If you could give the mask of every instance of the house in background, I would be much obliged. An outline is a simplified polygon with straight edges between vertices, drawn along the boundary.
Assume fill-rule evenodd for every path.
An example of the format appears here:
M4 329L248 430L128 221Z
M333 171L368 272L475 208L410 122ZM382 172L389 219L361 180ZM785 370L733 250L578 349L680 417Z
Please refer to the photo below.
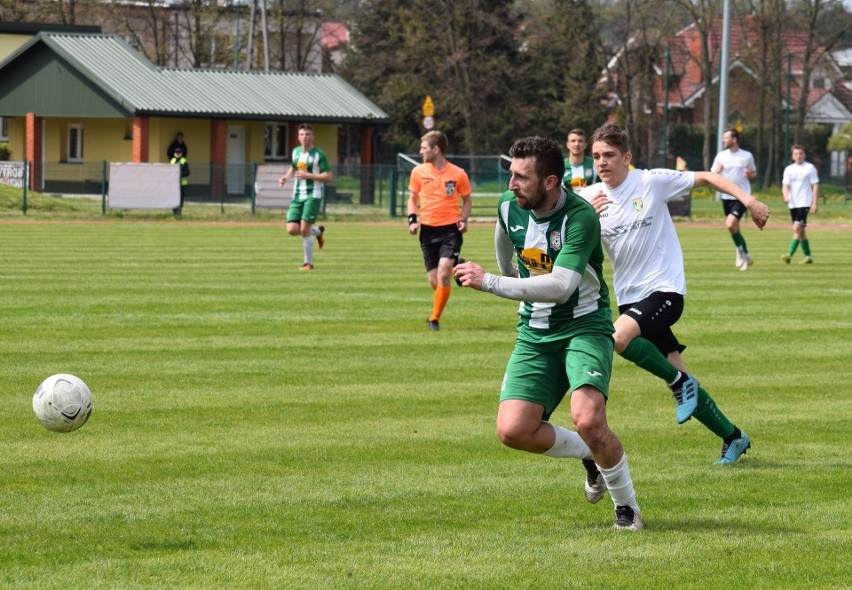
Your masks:
M193 170L192 181L210 185L216 199L224 192L241 196L247 189L246 164L284 161L297 143L298 123L312 123L318 145L326 151L333 166L337 163L338 125L356 126L360 139L360 164L368 165L376 162L376 129L390 121L387 114L336 74L321 74L164 68L156 66L117 36L88 33L40 32L15 49L0 65L0 115L4 120L13 158L33 163L32 189L42 190L52 182L62 182L64 175L75 178L74 166L105 161L164 162L167 147L178 131L184 133ZM51 163L52 176L45 175L43 163Z
M702 46L700 33L693 23L659 45L670 48L670 64L666 68L666 50L656 52L650 95L635 108L657 113L662 122L662 113L667 103L669 124L704 125L704 101L711 100L714 104L712 111L715 123L717 112L719 54L722 40L722 18L713 20L708 48L713 58L714 75L712 86L708 89L703 82L700 67ZM852 119L852 111L847 97L849 93L847 74L824 48L818 48L810 59L813 67L808 80L803 80L806 37L804 33L788 31L782 37L785 61L788 53L791 57L790 107L792 117L802 92L808 93L805 125L824 126L833 134ZM761 40L755 19L749 16L731 21L729 56L728 117L723 126L757 125L761 118L759 97L761 93L760 58ZM610 83L620 95L630 92L634 97L646 89L637 78L636 88L628 88L625 79L619 79L619 60L623 59L624 52L637 50L637 40L631 39L609 65ZM844 153L836 153L832 155L831 175L843 175ZM646 153L653 153L656 140L647 137ZM786 96L777 96L778 104L786 105ZM786 76L786 72L779 72L779 80ZM663 88L668 74L668 90ZM768 120L768 111L763 113Z

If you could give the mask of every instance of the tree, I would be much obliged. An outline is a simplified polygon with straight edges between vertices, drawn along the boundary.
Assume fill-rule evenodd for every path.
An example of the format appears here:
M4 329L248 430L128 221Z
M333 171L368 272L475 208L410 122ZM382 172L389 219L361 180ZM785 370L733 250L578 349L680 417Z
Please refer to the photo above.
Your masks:
M506 150L516 135L529 131L526 123L534 112L524 101L531 93L523 80L514 76L522 60L514 33L520 23L510 0L415 0L407 2L390 0L365 3L353 29L350 53L340 73L389 113L393 122L383 136L401 151L415 150L423 131L421 107L427 95L435 102L437 127L448 135L454 152L470 154L502 152Z

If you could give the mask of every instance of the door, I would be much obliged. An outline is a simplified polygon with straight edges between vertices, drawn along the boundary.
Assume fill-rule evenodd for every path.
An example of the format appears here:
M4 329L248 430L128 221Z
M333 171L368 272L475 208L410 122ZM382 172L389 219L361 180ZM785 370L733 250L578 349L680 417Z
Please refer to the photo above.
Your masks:
M245 126L231 125L228 128L227 155L226 178L227 191L229 195L244 194L245 188L246 169L245 152Z

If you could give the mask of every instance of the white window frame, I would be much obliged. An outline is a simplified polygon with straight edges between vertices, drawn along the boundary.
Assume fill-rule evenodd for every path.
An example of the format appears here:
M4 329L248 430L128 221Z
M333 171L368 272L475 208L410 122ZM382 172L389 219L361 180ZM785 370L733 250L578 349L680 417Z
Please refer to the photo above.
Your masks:
M72 163L83 163L83 139L84 129L82 124L68 124L67 147L67 162ZM72 152L72 137L75 133L76 131L76 140L74 143Z
M9 118L0 117L0 141L7 142L9 138L8 136Z
M265 161L286 161L290 156L288 143L289 133L289 127L287 123L275 122L267 122L264 126L264 157ZM283 150L278 144L278 136L283 138L284 143ZM274 133L276 128L282 129L279 134Z

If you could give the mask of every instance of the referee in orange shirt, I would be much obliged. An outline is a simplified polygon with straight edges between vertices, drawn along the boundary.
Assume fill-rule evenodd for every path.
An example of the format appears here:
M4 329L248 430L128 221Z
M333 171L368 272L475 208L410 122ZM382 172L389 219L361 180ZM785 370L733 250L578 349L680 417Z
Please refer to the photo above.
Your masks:
M414 168L410 176L408 208L409 234L416 235L420 225L420 241L429 283L434 291L433 309L428 321L429 330L436 331L441 330L439 321L450 295L452 271L458 263L463 239L462 234L467 231L472 202L470 198L471 190L467 172L445 159L448 142L446 135L438 131L431 131L422 136L419 152L424 162ZM459 208L459 198L462 202L461 212Z

